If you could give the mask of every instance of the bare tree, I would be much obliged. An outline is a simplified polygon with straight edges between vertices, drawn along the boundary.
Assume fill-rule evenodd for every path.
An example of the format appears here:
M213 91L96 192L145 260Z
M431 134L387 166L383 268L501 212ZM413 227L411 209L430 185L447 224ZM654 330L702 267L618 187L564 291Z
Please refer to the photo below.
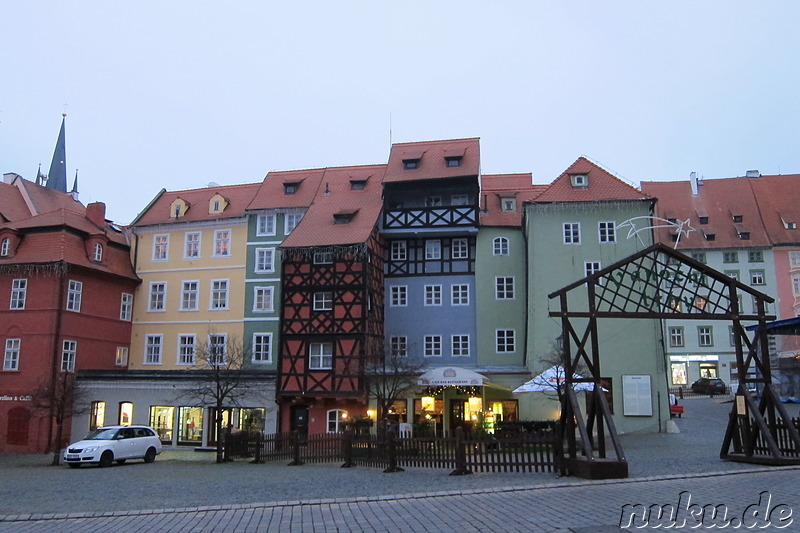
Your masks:
M424 365L409 358L407 349L393 349L385 344L381 349L369 355L365 362L363 377L369 398L376 401L377 421L383 421L389 410L395 402L403 397L406 392L416 387L418 378Z
M240 407L250 391L249 374L243 366L249 351L245 345L237 339L229 339L224 335L210 333L207 342L197 344L195 348L195 363L192 372L195 378L190 389L179 396L192 401L197 407L214 406L215 417L213 421L216 435L216 463L224 463L224 438L226 434L223 426L225 409Z
M58 372L53 381L42 383L32 394L32 405L34 410L41 417L49 418L51 425L55 425L55 433L48 444L48 450L53 449L53 457L51 465L59 466L61 458L61 447L64 436L64 426L67 421L71 420L72 416L86 413L89 409L85 393L76 382L75 374L70 372Z
M535 385L539 386L544 390L551 390L556 392L556 398L550 398L562 402L563 398L566 393L566 369L568 365L564 351L558 342L554 342L550 350L539 359L541 371L534 380ZM586 371L585 367L580 361L574 370L574 374L583 375Z

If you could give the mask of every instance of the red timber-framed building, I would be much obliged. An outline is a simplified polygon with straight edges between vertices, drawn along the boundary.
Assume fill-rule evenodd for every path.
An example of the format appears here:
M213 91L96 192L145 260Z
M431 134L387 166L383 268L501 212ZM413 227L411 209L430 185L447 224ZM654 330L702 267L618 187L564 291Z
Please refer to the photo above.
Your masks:
M75 199L77 193L67 194L62 187L48 188L26 180L15 174L8 174L0 185L0 347L4 350L0 371L0 453L43 453L65 445L70 437L70 420L65 418L61 436L50 410L45 408L53 399L42 398L45 388L51 394L81 370L125 368L130 341L133 292L139 281L131 265L129 241L124 231L105 220L105 204L97 202L85 207Z
M350 418L366 415L368 400L363 374L366 356L383 347L383 248L378 226L381 208L382 180L386 165L326 168L316 194L303 219L280 246L282 261L282 318L277 396L280 412L279 430L315 433L339 431L343 422Z

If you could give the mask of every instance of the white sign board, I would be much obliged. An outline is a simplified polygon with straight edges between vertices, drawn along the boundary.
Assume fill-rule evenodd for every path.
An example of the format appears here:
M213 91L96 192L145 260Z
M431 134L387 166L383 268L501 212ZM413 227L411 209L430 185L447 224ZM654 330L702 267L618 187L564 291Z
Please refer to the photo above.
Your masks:
M623 397L623 414L626 416L653 416L651 384L651 377L648 375L622 375Z

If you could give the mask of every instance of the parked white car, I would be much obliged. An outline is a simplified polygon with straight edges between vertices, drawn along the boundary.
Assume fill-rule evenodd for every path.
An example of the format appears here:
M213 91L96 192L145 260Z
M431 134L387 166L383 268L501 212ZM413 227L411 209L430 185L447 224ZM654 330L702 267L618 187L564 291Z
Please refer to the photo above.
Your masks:
M71 468L76 468L83 464L97 464L101 467L109 466L115 461L119 464L123 464L129 459L141 459L151 464L162 450L162 444L156 433L152 428L145 426L105 426L92 431L82 440L69 445L64 454L64 460Z

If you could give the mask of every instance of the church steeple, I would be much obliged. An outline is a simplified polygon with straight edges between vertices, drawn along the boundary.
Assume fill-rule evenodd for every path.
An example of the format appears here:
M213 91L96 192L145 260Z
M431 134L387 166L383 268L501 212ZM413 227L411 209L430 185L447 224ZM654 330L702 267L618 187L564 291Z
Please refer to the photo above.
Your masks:
M78 171L76 168L76 171L73 186L71 192L70 190L70 194L75 201L79 201L78 184Z
M66 156L65 141L65 121L66 113L62 113L62 123L54 152L46 185L47 188L56 190L67 194Z

